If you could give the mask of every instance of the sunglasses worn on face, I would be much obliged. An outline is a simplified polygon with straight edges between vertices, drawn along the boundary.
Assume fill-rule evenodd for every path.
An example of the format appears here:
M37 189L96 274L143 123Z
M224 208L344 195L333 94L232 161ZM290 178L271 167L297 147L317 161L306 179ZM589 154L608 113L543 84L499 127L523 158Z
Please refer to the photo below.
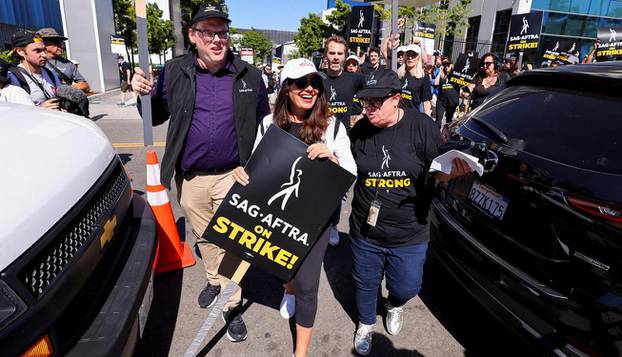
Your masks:
M378 98L372 98L360 99L360 104L361 104L363 108L367 108L371 107L375 109L380 109L385 101L389 98L390 98L394 95L391 94L384 97Z
M485 67L492 65L494 65L494 62L484 62L484 66L487 66Z
M296 79L288 79L289 83L291 84L295 84L298 89L304 89L308 87L310 85L315 89L319 90L323 89L323 83L322 78L317 75L313 75L315 76L307 76Z

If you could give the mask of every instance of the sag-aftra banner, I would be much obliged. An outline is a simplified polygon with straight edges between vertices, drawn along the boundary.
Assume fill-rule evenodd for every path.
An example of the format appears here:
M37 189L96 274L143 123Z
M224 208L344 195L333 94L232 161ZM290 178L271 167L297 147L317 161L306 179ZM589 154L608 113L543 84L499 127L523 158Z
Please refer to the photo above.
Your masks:
M326 159L309 160L306 153L307 145L278 127L271 125L245 167L250 179L248 185L244 187L236 183L230 190L212 219L203 237L227 251L275 276L283 281L289 281L295 273L323 230L345 194L356 178L344 169Z
M513 15L512 14L509 33L506 50L506 53L511 53L522 52L537 55L539 47L542 23L542 12L533 12L525 14Z
M353 6L351 12L350 19L349 34L348 38L349 46L352 49L359 47L363 50L365 50L373 44L374 13L374 9L373 6Z
M435 45L436 25L420 22L415 22L415 25L413 29L413 38L418 39L424 44L424 48L427 55L433 55Z
M458 88L469 85L474 83L474 78L480 67L478 55L475 51L470 53L464 53L460 54L457 60L452 73L450 74L449 79L450 83L455 87Z
M622 59L622 27L606 27L598 29L598 38L600 42L596 49L595 56L597 61L601 62L602 61L617 60Z

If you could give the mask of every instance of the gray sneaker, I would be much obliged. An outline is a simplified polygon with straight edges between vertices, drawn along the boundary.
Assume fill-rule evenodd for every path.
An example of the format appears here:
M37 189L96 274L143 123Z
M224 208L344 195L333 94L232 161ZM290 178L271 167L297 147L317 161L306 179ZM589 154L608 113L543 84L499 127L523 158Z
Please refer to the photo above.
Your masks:
M403 323L403 307L393 307L388 301L386 304L387 313L386 320L386 328L387 332L391 335L397 335L401 331Z
M361 323L359 323L354 339L354 347L356 352L360 355L364 356L369 354L371 350L372 334L374 325L368 325Z

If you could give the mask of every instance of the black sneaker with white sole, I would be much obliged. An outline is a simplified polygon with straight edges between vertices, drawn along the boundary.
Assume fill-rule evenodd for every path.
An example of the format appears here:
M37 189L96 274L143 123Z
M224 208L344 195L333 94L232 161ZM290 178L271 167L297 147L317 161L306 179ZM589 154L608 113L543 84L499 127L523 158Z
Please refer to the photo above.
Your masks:
M223 320L227 325L227 336L230 341L235 342L239 342L244 341L247 337L247 330L238 306L230 311L223 311L222 316Z
M220 294L220 286L214 286L209 284L203 289L198 297L198 303L201 308L207 308L213 306L216 301L216 297Z

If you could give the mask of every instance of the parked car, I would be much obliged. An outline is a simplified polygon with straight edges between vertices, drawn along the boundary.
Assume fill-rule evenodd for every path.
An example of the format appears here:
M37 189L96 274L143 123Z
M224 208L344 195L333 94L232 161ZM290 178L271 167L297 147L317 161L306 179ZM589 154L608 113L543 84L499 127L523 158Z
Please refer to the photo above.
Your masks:
M620 271L622 258L622 61L590 65L567 66L529 72L513 78L506 88L473 112L453 130L453 136L447 146L479 157L486 170L482 177L473 174L451 181L433 202L431 252L473 296L497 318L543 348L546 354L580 356L591 355L622 356L622 289Z
M154 216L144 200L133 192L121 162L104 133L92 121L70 114L14 104L0 104L0 160L2 173L0 177L0 311L0 356L114 356L131 355L147 317L152 297L152 268L157 243ZM24 354L37 347L39 354Z

